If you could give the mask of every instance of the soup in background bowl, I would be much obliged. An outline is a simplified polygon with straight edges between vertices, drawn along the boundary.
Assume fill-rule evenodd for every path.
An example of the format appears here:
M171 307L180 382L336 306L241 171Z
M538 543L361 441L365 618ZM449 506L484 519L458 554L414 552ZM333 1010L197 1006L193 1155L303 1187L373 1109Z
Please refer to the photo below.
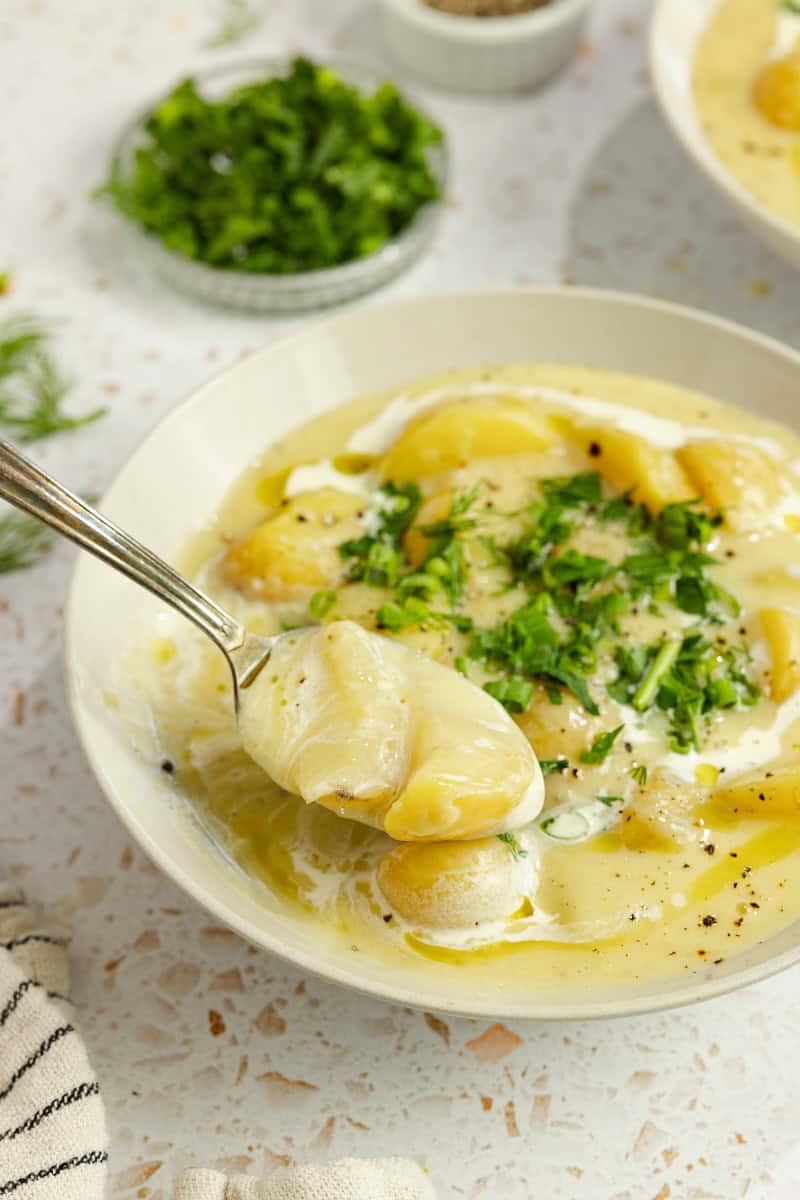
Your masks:
M668 124L689 155L756 234L778 254L800 267L800 102L797 98L800 75L800 17L779 0L659 0L652 19L650 42L650 66L657 98Z
M797 762L800 524L800 441L772 418L788 415L800 363L789 351L719 322L649 302L593 294L530 291L436 298L346 316L277 344L215 380L161 425L133 458L108 496L108 511L173 558L259 633L319 623L334 631L374 629L469 677L515 717L547 774L545 810L522 830L468 841L398 840L337 815L336 804L306 805L269 782L240 749L224 662L188 625L87 560L77 567L68 622L70 686L78 725L100 782L144 847L201 902L252 940L330 978L403 1002L477 1014L549 1017L637 1011L712 995L794 960L800 909ZM444 765L417 788L428 806L443 804ZM345 642L344 672L360 653L357 638ZM730 406L752 400L758 385L759 415ZM155 478L162 494L145 500Z

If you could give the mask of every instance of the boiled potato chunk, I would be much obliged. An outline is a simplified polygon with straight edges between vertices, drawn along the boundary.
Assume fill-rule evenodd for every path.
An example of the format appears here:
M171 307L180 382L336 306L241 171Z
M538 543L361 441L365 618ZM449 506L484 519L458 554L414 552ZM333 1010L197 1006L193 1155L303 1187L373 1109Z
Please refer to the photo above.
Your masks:
M690 483L671 451L664 450L635 435L618 429L575 427L572 436L593 459L597 468L612 487L620 491L631 491L634 502L644 504L653 512L658 512L668 504L690 500L694 494Z
M782 817L800 814L800 765L796 765L770 769L767 773L736 780L727 786L715 791L713 798L715 804L735 813Z
M400 643L441 663L447 663L452 656L451 651L453 632L449 627L432 627L428 628L410 627L396 632L382 631L384 635Z
M538 687L527 711L517 717L517 722L540 759L557 759L563 756L577 763L580 753L590 745L594 737L608 727L608 721L602 716L593 717L573 695L564 692L561 704L553 705L548 699L544 688Z
M705 440L689 444L677 451L677 457L687 474L693 487L711 508L722 512L728 525L734 529L746 529L755 523L778 502L782 494L782 480L779 465L774 458L755 445L734 439L717 441Z
M416 925L436 929L472 928L476 925L511 917L522 905L526 897L529 869L524 861L516 861L506 845L496 837L467 842L405 844L397 847L382 858L377 869L378 885L390 907L404 919Z
M331 809L341 816L383 829L398 841L466 840L522 828L540 812L545 794L540 767L525 737L498 702L456 672L403 645L367 631L351 621L343 620L279 638L264 669L241 694L239 720L242 744L251 757L285 790Z
M646 783L638 791L623 813L619 837L628 848L639 850L669 850L679 845L703 841L703 827L697 815L697 807L708 795L704 789L664 770L657 769L651 773Z
M800 133L800 47L785 57L769 62L762 70L756 80L753 91L753 99L756 106L767 120L776 127Z
M401 483L405 481L457 470L477 459L502 457L542 451L552 442L552 435L544 419L527 402L511 399L468 398L442 405L413 419L384 459L382 477Z
M284 502L274 514L230 548L223 562L223 574L228 583L254 597L278 602L304 598L317 589L335 587L343 578L345 565L337 549L343 541L360 536L363 530L361 515L365 502L358 496L331 488L300 494Z
M771 697L779 703L785 700L795 692L800 684L800 613L780 608L765 608L760 611L761 626L767 641L771 659L771 668L769 673Z

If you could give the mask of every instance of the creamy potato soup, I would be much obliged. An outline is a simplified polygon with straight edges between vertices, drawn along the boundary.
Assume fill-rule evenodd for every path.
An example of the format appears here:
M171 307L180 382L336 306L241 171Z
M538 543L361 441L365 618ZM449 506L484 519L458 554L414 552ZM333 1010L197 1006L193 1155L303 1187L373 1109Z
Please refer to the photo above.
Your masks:
M694 93L698 114L709 141L724 164L751 193L775 213L800 225L800 8L783 0L723 0L701 39L694 66Z
M217 843L270 899L373 957L458 971L459 986L491 980L541 988L654 979L710 971L800 916L800 440L789 431L713 400L650 380L560 366L518 366L455 373L327 413L274 444L236 486L211 526L187 550L183 565L223 604L260 633L316 627L332 648L323 666L308 659L309 635L299 632L284 667L340 705L354 735L332 755L275 694L244 738L287 748L285 786L323 802L307 804L271 780L243 750L223 657L178 617L165 612L144 671L162 765ZM399 687L423 715L404 758L409 776L425 761L412 805L396 815L377 782L381 819L346 819L354 789L340 781L373 769L393 735ZM416 687L392 676L399 642L438 665L434 683ZM535 750L545 782L529 808L516 808L530 783L527 743ZM363 629L383 634L386 653L365 661ZM448 706L460 676L472 682L477 701ZM525 755L496 714L524 733ZM508 740L486 741L483 721Z

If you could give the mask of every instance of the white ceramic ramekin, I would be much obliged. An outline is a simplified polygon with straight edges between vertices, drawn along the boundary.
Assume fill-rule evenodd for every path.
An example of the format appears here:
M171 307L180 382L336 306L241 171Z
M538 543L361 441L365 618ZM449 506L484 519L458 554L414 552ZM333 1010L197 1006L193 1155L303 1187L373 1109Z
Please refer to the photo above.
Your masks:
M530 12L494 18L481 18L453 15L430 7L421 0L378 0L387 44L397 61L431 84L452 90L487 93L498 93L535 88L554 74L574 55L591 0L555 0Z

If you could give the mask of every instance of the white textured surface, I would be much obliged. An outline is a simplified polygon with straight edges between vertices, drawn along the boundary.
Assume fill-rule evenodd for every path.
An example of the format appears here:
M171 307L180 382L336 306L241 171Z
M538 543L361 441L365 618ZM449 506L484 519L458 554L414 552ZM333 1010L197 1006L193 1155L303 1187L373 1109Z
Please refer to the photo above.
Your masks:
M0 826L0 870L45 902L57 903L73 927L73 970L88 1038L111 1112L113 1197L165 1198L175 1169L201 1161L221 1169L262 1171L274 1163L306 1158L409 1154L428 1164L443 1197L487 1197L491 1200L793 1200L800 1190L800 1137L797 1126L800 1037L796 973L697 1009L621 1023L488 1031L477 1022L441 1021L354 997L281 966L215 926L134 852L87 772L65 714L59 662L59 620L70 551L62 548L35 572L0 579L2 822ZM41 446L39 458L83 491L99 491L150 425L202 379L289 325L214 313L163 290L122 262L118 227L85 194L102 173L105 151L130 111L177 74L214 57L200 48L217 20L213 0L69 0L7 0L0 11L1 255L16 277L0 311L32 305L60 320L62 354L76 376L75 408L106 399L111 414L95 427ZM741 229L672 144L648 96L643 72L646 5L640 0L600 0L580 60L552 89L524 100L485 102L427 94L451 133L455 164L451 203L434 250L391 293L559 278L649 292L710 308L800 345L799 280ZM295 49L375 54L374 20L360 0L273 0L262 30L228 54Z

